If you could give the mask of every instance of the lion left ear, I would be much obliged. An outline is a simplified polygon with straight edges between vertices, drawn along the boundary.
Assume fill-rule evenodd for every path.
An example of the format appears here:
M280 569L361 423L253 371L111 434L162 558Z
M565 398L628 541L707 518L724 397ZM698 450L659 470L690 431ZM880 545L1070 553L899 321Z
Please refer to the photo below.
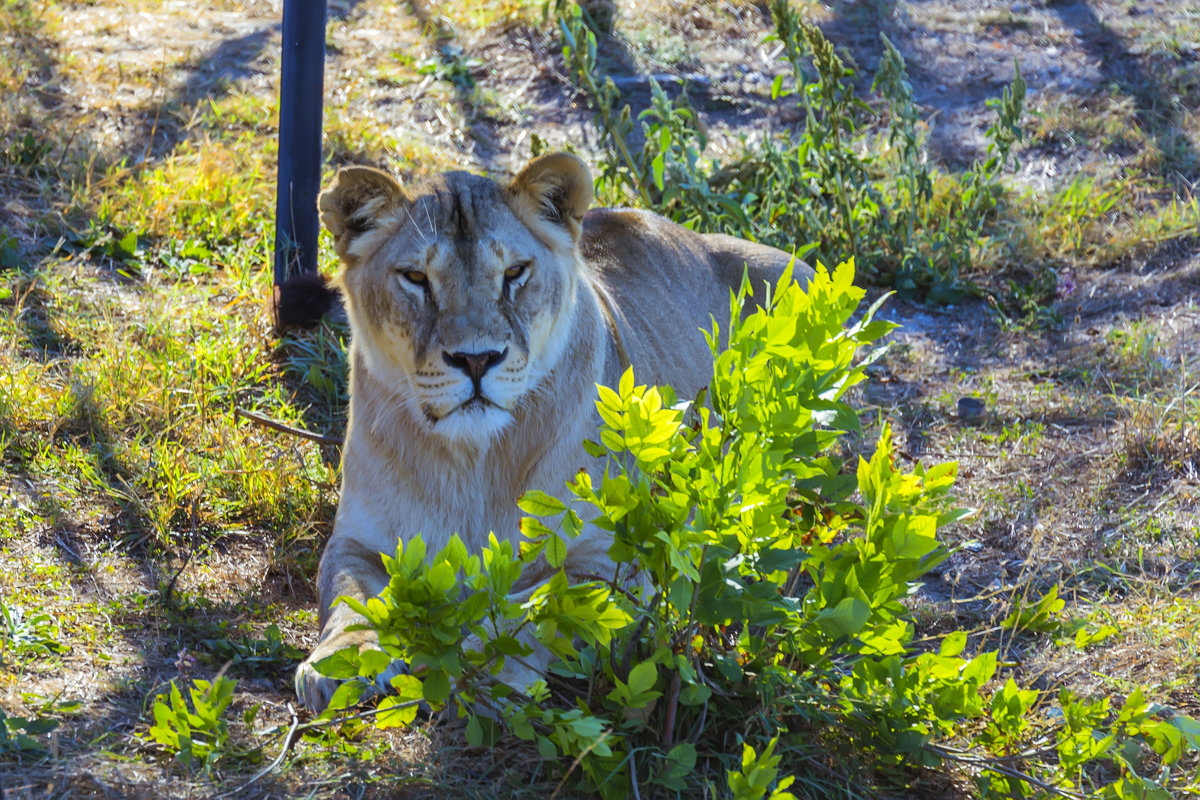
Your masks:
M378 226L380 220L407 202L405 195L398 182L388 174L370 167L351 166L341 168L330 186L319 195L318 206L321 221L333 236L336 251L341 259L348 264L355 260L351 247L359 237Z
M575 242L580 235L582 219L590 206L594 196L592 179L589 168L583 160L574 154L561 152L541 156L530 162L514 179L508 188L514 209L530 225L547 222L565 227Z

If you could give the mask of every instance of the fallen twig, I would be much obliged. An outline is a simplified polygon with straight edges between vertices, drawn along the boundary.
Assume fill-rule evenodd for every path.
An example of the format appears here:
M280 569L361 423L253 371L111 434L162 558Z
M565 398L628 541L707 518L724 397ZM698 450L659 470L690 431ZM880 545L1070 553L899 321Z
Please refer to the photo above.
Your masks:
M234 790L218 796L218 800L240 794L244 792L255 783L278 768L294 746L297 736L301 729L300 719L291 703L286 704L291 717L291 723L286 735L280 752L274 760L249 779L246 783Z
M287 707L291 718L291 722L282 744L281 751L273 761L236 789L217 796L218 800L241 794L255 783L278 768L293 748L298 738L298 734L308 730L329 726L355 719L363 719L379 713L382 709L375 708L363 710L353 714L330 717L321 717L306 723L301 723L292 703L288 703ZM413 700L391 706L391 710L415 706L423 701Z
M945 747L930 743L926 745L927 749L947 761L961 765L985 769L1023 782L1046 793L1069 800L1084 800L1084 794L1047 783L1026 772L1005 763L1014 759L1007 757L990 757L973 755L961 750ZM1036 753L1023 755L1040 755Z
M587 748L576 757L557 785L549 800L555 800L564 786L571 773L578 767L584 757L588 755L593 749L608 738L613 731L609 730L603 732L598 738L589 744Z
M341 438L327 436L302 429L241 408L235 408L235 414L268 428L323 444L340 446L343 442Z

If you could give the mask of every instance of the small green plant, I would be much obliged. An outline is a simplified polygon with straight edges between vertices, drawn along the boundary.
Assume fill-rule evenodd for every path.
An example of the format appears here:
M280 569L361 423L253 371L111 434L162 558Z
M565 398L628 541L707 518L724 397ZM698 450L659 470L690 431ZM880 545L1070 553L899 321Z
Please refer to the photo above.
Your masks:
M728 771L728 787L733 800L760 800L766 796L770 800L795 800L794 795L785 790L796 781L791 775L778 780L780 756L773 754L779 739L774 737L760 756L750 744L744 744L741 762L741 769Z
M214 253L203 242L193 239L179 240L168 240L156 255L163 266L170 270L177 278L196 277L212 273L215 268L212 263Z
M0 233L0 270L9 270L17 268L21 265L21 252L19 241L13 236L4 233Z
M0 599L0 663L4 663L9 655L19 659L37 655L50 656L66 652L70 648L60 641L58 625L50 615L43 611L29 611L22 606L15 604L9 605Z
M149 737L171 753L184 767L210 769L217 761L233 756L254 756L257 752L243 753L234 751L231 746L229 727L224 715L231 705L237 681L218 675L213 681L196 679L188 690L190 705L172 680L168 693L155 696L152 708L154 723L149 730ZM254 708L247 712L247 721L251 721Z
M292 667L295 661L304 658L304 652L286 643L277 625L271 623L263 630L263 638L220 638L206 639L203 644L218 662L225 663L247 675L252 676L277 673Z
M312 395L313 401L332 416L344 412L348 399L348 364L347 351L348 331L344 324L327 323L311 331L290 334L282 339L276 356L285 375L294 380Z
M1052 267L1041 267L1030 271L1028 280L1020 281L1010 278L1005 281L1006 290L991 294L987 299L999 322L1007 328L1014 329L1033 327L1046 329L1060 326L1063 322L1061 314L1052 306L1060 289L1057 271ZM1064 285L1071 286L1068 280Z
M1084 249L1101 247L1102 242L1094 235L1094 231L1117 206L1120 200L1119 189L1105 185L1094 177L1077 176L1061 188L1049 199L1044 211L1043 235L1056 255L1080 257Z
M598 70L596 36L587 26L582 10L560 17L559 24L564 40L563 57L571 74L576 77L597 114L597 127L604 143L616 157L602 159L596 179L597 196L603 200L614 201L624 194L619 188L623 183L648 207L654 207L654 202L649 192L644 173L629 149L628 137L632 131L631 113L628 106L618 110L620 92L610 77L600 75ZM655 166L660 176L663 168ZM651 85L657 89L657 82Z
M1053 586L1041 598L1031 601L1026 597L1016 598L1013 611L1000 623L1002 628L1016 632L1020 631L1039 632L1056 632L1062 629L1065 624L1059 617L1065 606L1065 601L1058 596L1058 586Z
M138 262L141 254L139 250L139 237L135 231L123 232L111 229L92 221L87 229L75 238L74 244L84 252L127 265L132 265Z
M27 132L22 136L16 137L7 143L0 152L3 161L14 166L33 167L40 165L53 148L53 142L35 137L32 132Z
M42 717L26 718L7 715L0 707L0 756L40 756L46 752L46 744L41 738L55 730L59 724L57 720Z
M467 91L474 89L477 85L471 71L481 67L482 63L477 59L468 59L460 47L448 45L441 47L437 57L425 59L417 64L417 73L423 75L429 75L448 82L460 90Z

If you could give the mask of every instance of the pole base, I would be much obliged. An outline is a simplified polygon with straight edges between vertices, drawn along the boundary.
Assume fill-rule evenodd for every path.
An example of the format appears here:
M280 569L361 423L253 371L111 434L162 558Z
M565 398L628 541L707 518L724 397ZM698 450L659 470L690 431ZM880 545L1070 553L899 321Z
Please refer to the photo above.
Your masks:
M273 318L277 333L294 328L313 328L327 316L344 317L341 293L331 285L327 276L317 273L302 273L274 286L272 305Z

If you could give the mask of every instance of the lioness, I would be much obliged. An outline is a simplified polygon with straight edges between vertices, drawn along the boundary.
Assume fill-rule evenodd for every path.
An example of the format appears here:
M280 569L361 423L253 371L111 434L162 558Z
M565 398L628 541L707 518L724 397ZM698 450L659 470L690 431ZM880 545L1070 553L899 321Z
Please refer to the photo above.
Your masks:
M344 168L319 199L320 214L344 266L338 277L351 327L350 415L343 454L341 502L319 569L321 639L296 674L297 695L311 710L324 709L337 683L316 673L313 663L348 645L372 646L371 632L345 630L362 619L334 600L343 594L364 600L379 593L388 581L379 556L420 533L432 554L456 532L474 552L484 547L489 533L519 539L517 497L532 487L566 497L565 482L580 470L600 468L580 444L595 433L599 420L594 404L597 383L615 384L626 365L633 364L638 381L674 385L682 397L693 396L710 376L711 356L699 329L727 315L730 291L738 287L746 269L756 290L776 281L792 259L785 252L722 235L699 235L648 211L588 209L593 199L592 178L582 159L561 152L535 159L507 186L463 172L450 172L406 189L385 173L365 167ZM612 574L605 533L592 529L570 542L564 569L575 574ZM499 679L520 689L539 676L550 656L542 649L522 661L510 659ZM528 569L519 590L535 586L551 573L545 564ZM796 278L806 282L812 271L797 263Z

